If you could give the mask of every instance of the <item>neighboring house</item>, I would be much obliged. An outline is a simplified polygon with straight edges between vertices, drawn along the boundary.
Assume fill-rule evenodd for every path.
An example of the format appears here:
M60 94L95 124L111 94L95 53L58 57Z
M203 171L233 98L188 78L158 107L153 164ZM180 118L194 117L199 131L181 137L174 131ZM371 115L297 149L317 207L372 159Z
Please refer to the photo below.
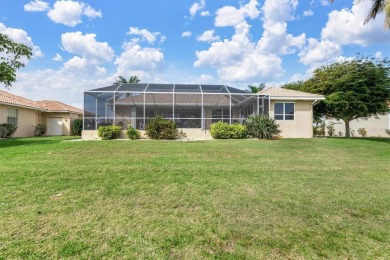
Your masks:
M270 109L269 116L274 119L280 126L281 131L281 136L287 138L313 138L313 104L326 98L324 96L305 92L297 91L276 87L272 87L261 91L258 93L264 95L269 95L270 99Z
M0 123L9 123L17 126L17 130L14 135L14 137L28 137L34 135L34 127L38 124L45 124L47 127L47 135L72 135L72 124L74 119L82 118L83 112L82 110L58 101L51 100L35 101L0 90Z
M319 95L279 88L270 88L254 94L246 91L223 85L167 84L130 84L126 83L85 91L84 96L84 120L83 139L92 139L97 138L97 130L99 126L115 123L125 129L130 125L142 131L149 120L159 114L168 119L174 120L187 136L197 136L201 133L207 134L211 124L220 121L226 122L230 124L235 122L244 123L247 117L252 114L264 114L274 118L280 126L282 131L281 136L289 138L313 138L313 103L326 98Z
M351 121L350 124L350 130L354 136L360 136L358 132L358 128L365 128L367 132L367 137L390 137L390 134L387 134L385 130L390 129L390 112L384 115L372 116L366 119L363 118ZM326 126L334 122L334 128L335 130L334 135L339 136L340 134L345 137L345 124L343 120L331 118L326 118L325 121ZM326 135L328 135L328 129L326 129Z

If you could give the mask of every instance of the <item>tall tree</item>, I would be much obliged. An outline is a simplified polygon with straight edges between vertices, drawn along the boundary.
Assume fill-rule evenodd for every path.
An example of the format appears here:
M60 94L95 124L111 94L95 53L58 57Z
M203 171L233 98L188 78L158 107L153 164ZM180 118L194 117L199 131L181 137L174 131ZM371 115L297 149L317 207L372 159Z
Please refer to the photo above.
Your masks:
M117 79L117 81L113 84L128 83L139 83L140 81L140 80L137 75L133 75L128 79L130 80L126 80L123 76L119 76Z
M325 95L326 100L318 103L315 107L315 114L319 114L342 119L345 123L345 136L350 138L350 122L356 119L369 117L374 115L387 113L389 110L387 103L390 99L390 70L388 59L378 60L363 58L355 58L354 60L337 63L322 67L315 70L312 78L301 84L298 90Z
M390 29L390 1L388 0L371 0L372 2L372 6L365 20L365 23L369 22L371 19L375 19L378 14L383 12L385 14L385 18L384 25L386 29ZM334 0L330 0L332 4L334 1Z
M257 93L265 88L265 83L262 83L258 85L248 85L248 90L252 93Z
M32 55L32 49L23 44L17 43L5 35L0 33L0 83L3 83L7 89L11 87L12 83L16 81L16 70L20 68L25 66L23 59L30 59Z

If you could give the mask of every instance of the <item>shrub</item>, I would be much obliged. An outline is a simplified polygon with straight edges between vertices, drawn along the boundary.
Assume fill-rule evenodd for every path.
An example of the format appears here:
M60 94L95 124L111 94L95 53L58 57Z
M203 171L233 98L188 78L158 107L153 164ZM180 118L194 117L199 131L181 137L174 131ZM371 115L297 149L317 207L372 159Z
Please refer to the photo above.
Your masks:
M37 137L43 136L46 132L47 128L46 125L42 124L37 124L34 129L34 136L39 136Z
M324 136L325 134L325 124L324 122L318 125L314 126L313 127L313 135L318 136Z
M246 138L247 136L247 131L246 126L236 123L230 125L221 121L218 122L213 124L212 124L210 129L210 133L213 138L218 139L228 139L230 138L235 139L239 139Z
M129 138L133 140L138 139L141 137L140 131L134 128L130 125L129 125L127 129L126 133Z
M338 134L339 137L342 137L343 136L343 132L341 131L339 131Z
M233 123L235 124L230 125L230 138L236 139L240 139L247 138L247 130L246 126L238 123Z
M326 127L328 131L328 136L332 137L333 136L335 135L335 131L334 124L332 121L331 124L330 122L328 126L326 126Z
M390 129L386 129L385 132L386 134L390 135Z
M73 134L77 135L81 135L81 134L83 127L83 119L75 119L73 122L72 129L73 127Z
M366 137L367 135L367 130L364 128L360 128L357 130L359 134L363 137Z
M210 133L213 138L218 139L226 139L230 138L230 129L229 124L228 124L221 121L214 123L210 126Z
M110 125L108 126L99 126L98 131L98 136L104 140L113 139L115 139L119 137L121 131L121 127L116 125Z
M146 124L145 129L147 136L152 139L160 139L171 140L176 139L178 135L177 126L175 122L158 116L158 117L152 119Z
M248 134L259 139L273 139L281 133L279 126L274 119L271 118L265 115L250 115L247 120L246 123Z
M355 136L355 130L351 130L350 132L350 136L353 137Z
M12 135L16 132L17 128L17 127L11 124L3 123L5 124L0 124L0 138L5 138L12 137Z

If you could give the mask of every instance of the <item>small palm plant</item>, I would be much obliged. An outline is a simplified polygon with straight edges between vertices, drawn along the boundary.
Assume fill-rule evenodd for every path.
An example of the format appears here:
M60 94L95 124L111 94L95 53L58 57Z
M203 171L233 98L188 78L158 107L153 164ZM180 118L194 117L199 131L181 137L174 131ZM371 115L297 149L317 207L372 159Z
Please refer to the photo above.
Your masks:
M275 120L265 115L250 115L247 119L245 124L247 128L248 134L259 139L272 139L280 134L281 132L278 125Z

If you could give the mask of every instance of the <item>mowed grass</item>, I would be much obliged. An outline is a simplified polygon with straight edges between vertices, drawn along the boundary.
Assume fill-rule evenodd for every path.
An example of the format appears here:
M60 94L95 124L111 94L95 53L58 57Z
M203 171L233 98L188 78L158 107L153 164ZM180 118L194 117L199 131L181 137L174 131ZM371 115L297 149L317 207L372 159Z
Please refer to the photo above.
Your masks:
M178 141L63 141L67 138L33 138L27 139L0 140L0 259L40 259L45 258L104 259L121 258L179 259L217 258L221 259L296 258L390 258L390 139L345 139L341 138L301 140L288 139L271 141L236 140L184 142Z

